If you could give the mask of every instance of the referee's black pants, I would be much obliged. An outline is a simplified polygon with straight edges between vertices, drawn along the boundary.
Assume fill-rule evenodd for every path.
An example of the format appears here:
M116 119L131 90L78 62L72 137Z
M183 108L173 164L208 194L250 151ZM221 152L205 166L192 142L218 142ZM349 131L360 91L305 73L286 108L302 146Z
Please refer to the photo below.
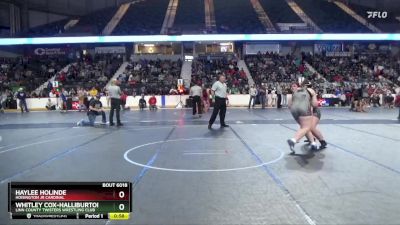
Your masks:
M219 114L220 118L220 123L221 125L225 125L226 104L226 98L221 98L216 96L212 115L209 121L209 125L212 125L215 121L218 114Z
M195 113L202 114L201 100L200 96L193 96L193 115L195 115L197 114Z
M111 107L109 116L109 120L110 124L113 124L114 110L116 110L116 114L117 124L121 124L120 117L120 108L121 110L120 103L120 99L115 98L111 98Z

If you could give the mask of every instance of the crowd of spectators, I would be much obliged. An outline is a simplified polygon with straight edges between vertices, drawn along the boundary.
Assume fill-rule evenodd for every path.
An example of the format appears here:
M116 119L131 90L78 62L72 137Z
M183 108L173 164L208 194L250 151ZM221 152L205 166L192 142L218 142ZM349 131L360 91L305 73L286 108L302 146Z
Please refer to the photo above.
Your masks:
M218 80L218 75L226 75L226 83L228 87L228 93L233 94L248 94L249 86L247 76L243 69L239 69L237 63L237 59L230 59L223 57L218 59L202 58L195 59L192 63L192 79L191 79L193 83L201 83L205 87L210 87L214 82Z
M282 102L286 95L291 93L290 84L297 81L299 77L305 77L312 82L319 98L325 98L329 96L339 99L339 105L349 106L356 111L365 111L369 107L393 107L395 94L400 92L396 85L400 84L400 55L374 54L358 54L348 57L329 57L322 55L303 54L301 58L290 55L281 55L270 52L245 56L245 61L255 83L258 99L261 95L265 96L265 105L276 106L278 94L282 97ZM12 98L18 90L22 87L27 97L58 97L62 103L66 98L75 101L80 101L89 96L106 96L105 86L122 64L124 56L116 54L91 55L85 54L72 64L67 57L51 57L47 56L10 58L0 58L0 82L1 100ZM177 90L177 82L180 77L182 65L182 61L160 60L140 60L130 62L123 72L117 77L125 96L148 95L163 95L180 94ZM196 58L192 63L192 83L201 84L206 90L217 80L219 75L225 75L229 94L249 94L249 83L245 71L238 68L238 59L232 55L209 55ZM54 75L59 87L53 87L53 83L49 82L47 87L39 92L34 91ZM305 63L310 64L317 72L311 72ZM68 64L70 65L67 71L61 71Z
M268 52L264 54L259 52L257 55L249 55L244 58L255 83L259 85L265 83L286 83L295 82L300 77L305 77L314 82L315 83L319 83L323 82L322 77L316 74L311 72L300 57L296 57L291 55L281 55L277 53L272 52Z
M362 55L351 57L328 57L320 55L314 55L311 59L309 63L330 82L335 82L339 83L344 82L356 83L369 82L380 82L384 80L388 80L394 83L400 83L400 58L398 57L387 55L374 54L370 55Z
M57 74L55 80L59 82L59 84L66 88L71 88L82 87L86 89L90 88L95 87L99 89L103 88L119 68L123 62L123 56L119 55L110 54L98 55L93 56L89 54L85 55L77 62L72 63L66 72L61 71L61 72Z
M6 89L13 91L21 87L24 89L28 97L34 97L42 95L34 90L37 88L53 76L66 65L68 64L68 59L64 58L54 57L48 57L42 56L40 57L28 57L8 58L4 58L0 59L0 90L4 91Z
M177 88L177 81L180 77L182 62L181 60L176 61L166 60L139 60L141 61L130 62L130 63L122 74L119 75L118 79L121 85L121 89L125 91L129 95L135 95L133 96L144 94L146 95L151 94L159 95L178 94L176 90Z
M267 96L267 103L271 102L271 98L278 89L282 90L282 95L290 94L290 83L297 81L299 77L306 77L313 83L313 87L316 91L320 99L328 97L338 98L340 106L351 106L354 111L364 112L367 108L384 106L388 108L393 107L394 101L394 95L400 91L396 86L396 82L400 82L400 59L396 56L392 56L375 54L352 57L327 57L319 55L303 55L301 59L288 55L284 56L274 53L269 53L263 54L259 53L258 55L246 56L246 62L256 84L258 99L260 94ZM317 72L311 73L305 65L306 61L312 65Z

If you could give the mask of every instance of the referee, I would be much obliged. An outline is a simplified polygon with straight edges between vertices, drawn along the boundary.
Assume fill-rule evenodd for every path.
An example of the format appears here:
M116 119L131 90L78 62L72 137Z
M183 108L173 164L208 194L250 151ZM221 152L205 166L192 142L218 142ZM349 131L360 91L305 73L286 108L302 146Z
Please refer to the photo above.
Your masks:
M113 120L114 114L114 110L116 110L116 112L117 126L121 126L123 125L120 120L120 111L121 107L120 106L120 102L121 90L119 86L117 86L117 80L112 80L111 84L108 88L109 96L111 100L111 107L109 116L110 126L114 126Z
M223 75L219 75L219 80L215 82L212 86L211 90L213 95L214 95L215 99L214 107L212 115L209 121L208 129L211 129L213 124L215 121L218 113L219 113L220 119L221 128L225 127L229 127L229 126L225 124L226 105L227 99L227 86L225 82L227 78Z
M201 102L202 88L198 85L200 84L196 83L190 89L190 96L192 96L193 100L193 118L197 112L200 118L202 115L202 111L203 111L201 106Z

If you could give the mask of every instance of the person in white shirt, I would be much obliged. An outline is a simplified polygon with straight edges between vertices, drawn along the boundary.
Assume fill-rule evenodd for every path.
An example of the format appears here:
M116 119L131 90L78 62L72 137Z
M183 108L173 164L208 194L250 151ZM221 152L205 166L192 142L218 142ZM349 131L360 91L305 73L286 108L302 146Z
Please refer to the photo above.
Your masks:
M190 88L190 96L192 97L193 101L193 116L195 116L198 112L199 117L201 117L202 113L201 98L202 92L202 88L198 85L200 84L193 84L195 85Z
M277 97L276 90L274 89L272 89L271 94L271 100L272 98L271 105L273 107L275 107L277 102Z
M252 85L249 90L250 98L248 107L250 110L250 106L251 104L253 109L255 106L255 100L258 93L257 89Z
M56 110L56 106L55 105L51 100L49 97L47 104L46 102L46 109L49 110Z
M121 107L120 99L122 92L119 86L118 85L118 81L112 79L111 84L107 89L109 96L111 100L111 107L109 116L109 120L110 126L114 126L113 120L114 114L114 109L116 112L117 126L123 126L123 125L120 120L120 111Z
M213 112L211 117L209 121L208 129L211 129L213 124L215 121L218 114L219 114L220 118L220 120L221 128L228 127L230 127L225 123L225 119L227 100L227 86L225 82L227 78L223 75L219 75L219 80L215 82L212 86L211 91L212 89L212 93L215 97L215 100Z

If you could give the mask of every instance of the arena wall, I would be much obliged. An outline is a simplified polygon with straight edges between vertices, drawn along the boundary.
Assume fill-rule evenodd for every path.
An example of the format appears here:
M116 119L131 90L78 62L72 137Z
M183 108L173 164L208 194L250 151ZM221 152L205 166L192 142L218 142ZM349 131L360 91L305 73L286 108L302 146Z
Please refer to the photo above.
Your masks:
M158 107L173 108L181 101L185 106L186 100L190 96L186 95L178 96L180 95L169 95L167 96L155 96L157 99L157 103ZM228 97L230 106L241 107L247 106L249 101L249 95L230 95ZM27 105L29 109L38 110L45 110L45 106L49 98L28 98L27 101ZM126 106L134 108L138 108L140 96L133 97L132 95L127 98L127 104ZM101 101L106 109L109 107L106 97L101 97ZM59 99L55 98L50 98L54 104L59 104ZM146 102L148 102L148 99L152 96L145 96Z

